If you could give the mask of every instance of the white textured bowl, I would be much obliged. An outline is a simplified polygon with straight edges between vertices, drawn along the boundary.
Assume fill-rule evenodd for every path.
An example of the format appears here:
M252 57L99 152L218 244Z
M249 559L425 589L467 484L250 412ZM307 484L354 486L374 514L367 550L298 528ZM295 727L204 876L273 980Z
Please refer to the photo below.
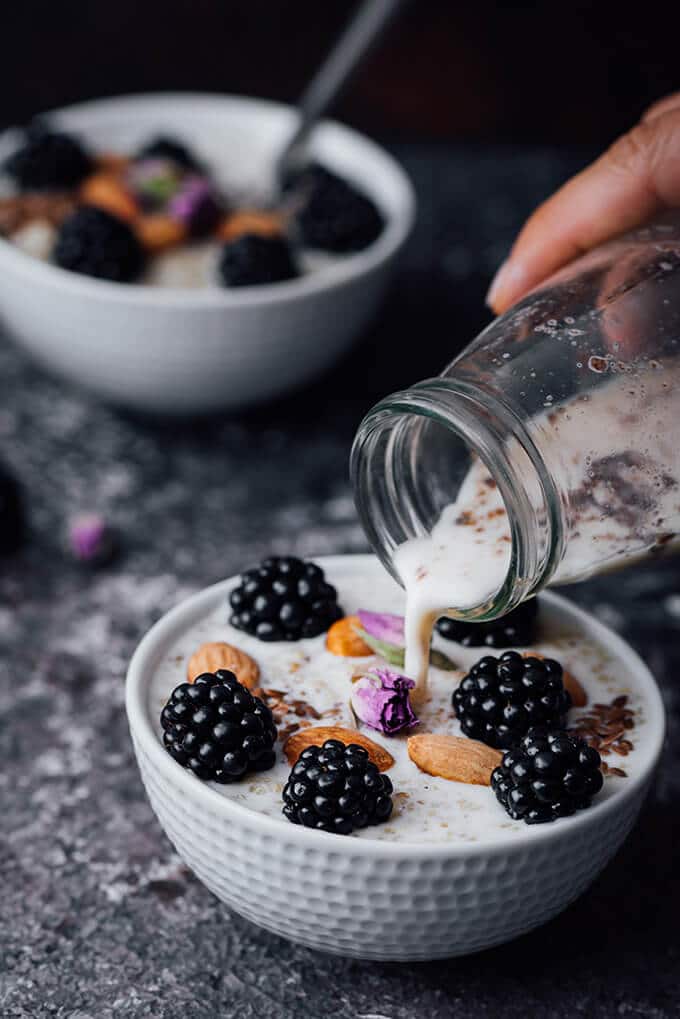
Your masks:
M68 272L27 255L10 242L0 239L0 324L45 366L116 404L152 412L184 414L245 407L289 390L315 377L335 361L375 314L390 278L390 270L412 227L415 203L409 179L391 157L369 140L338 124L326 122L316 132L311 152L332 168L356 182L377 201L386 218L386 229L372 246L293 281L241 289L173 289L102 281ZM170 133L184 139L208 162L224 184L241 193L267 186L267 168L295 122L291 108L260 100L200 94L161 94L100 100L54 111L53 120L79 135L96 150L131 151L155 134ZM11 131L0 137L0 161L11 151L17 140Z
M654 681L643 662L620 638L560 597L544 594L543 610L580 629L625 660L646 698L646 739L638 749L643 764L617 793L574 816L548 825L496 834L486 842L455 844L394 843L315 832L253 811L230 800L179 766L163 749L149 709L149 684L155 669L178 635L225 600L234 578L200 592L164 616L143 639L132 660L127 677L126 708L141 775L155 813L178 852L205 885L233 909L259 925L295 941L339 955L386 960L422 960L465 954L509 940L552 918L583 892L616 852L633 825L650 782L664 736L664 710ZM318 560L333 580L360 576L368 580L383 568L370 556L343 556Z

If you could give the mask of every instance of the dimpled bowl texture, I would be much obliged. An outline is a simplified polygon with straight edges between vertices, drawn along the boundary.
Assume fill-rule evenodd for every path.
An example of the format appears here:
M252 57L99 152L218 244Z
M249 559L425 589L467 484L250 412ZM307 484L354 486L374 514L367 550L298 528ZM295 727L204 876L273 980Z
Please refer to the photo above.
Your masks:
M358 133L327 121L315 132L310 155L358 184L378 203L387 223L378 241L360 253L337 259L298 279L272 285L229 289L216 286L196 290L113 283L71 273L36 259L0 237L0 325L46 367L113 403L147 412L182 415L241 408L266 400L313 379L337 360L376 313L390 278L395 260L411 229L415 204L412 188L404 172L388 154ZM96 151L131 152L157 134L172 134L186 141L207 162L228 194L266 193L274 157L296 123L292 109L262 100L201 94L160 94L97 100L50 113L53 123L77 134ZM16 131L0 135L0 163L17 144Z
M175 637L225 599L236 579L205 589L164 616L145 637L132 659L127 680L127 713L141 775L155 813L176 850L205 885L239 914L288 939L338 955L381 960L424 960L466 954L510 940L549 920L582 893L616 852L633 825L645 795L663 739L664 712L655 682L641 660L615 635L558 596L543 595L543 610L585 630L600 643L623 655L644 692L649 729L643 768L614 796L568 819L516 832L491 835L484 843L434 845L377 841L316 832L259 814L227 799L180 767L163 749L149 711L148 694L151 675ZM367 579L383 568L370 556L343 556L318 560L333 581L349 573Z

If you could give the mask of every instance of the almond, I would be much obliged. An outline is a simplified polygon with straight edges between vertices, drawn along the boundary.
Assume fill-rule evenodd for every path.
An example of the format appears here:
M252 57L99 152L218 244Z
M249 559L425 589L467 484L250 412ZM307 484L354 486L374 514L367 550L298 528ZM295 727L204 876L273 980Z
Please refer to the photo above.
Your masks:
M40 193L0 197L0 235L10 235L33 220L46 220L51 224L57 226L73 211L74 202L69 194L57 193Z
M239 681L251 691L257 686L260 671L256 661L246 653L236 647L223 642L210 642L203 645L190 657L187 668L188 683L192 683L201 674L207 672L213 673L220 669L228 670L234 673Z
M283 233L284 221L280 213L256 210L242 209L232 213L223 220L218 229L219 240L230 241L244 234L253 234L266 237L277 236Z
M372 655L373 651L370 647L359 635L356 630L361 624L358 616L348 616L339 620L332 625L327 633L326 644L327 649L335 655L349 657L363 657Z
M163 214L152 214L139 217L135 225L137 235L142 245L152 253L169 249L177 246L187 239L187 228L177 220Z
M311 746L320 746L327 740L335 739L345 744L357 744L367 750L370 760L377 766L380 771L385 771L392 767L394 760L390 753L381 746L362 734L340 726L316 726L306 728L291 735L283 746L284 752L291 766L295 764L302 751Z
M419 769L428 774L449 780L471 784L490 785L492 771L500 764L503 756L501 752L480 742L463 737L449 735L423 734L409 737L407 747L409 756Z
M588 701L587 693L582 685L571 672L563 668L563 674L562 678L564 686L571 696L573 707L582 707L586 705ZM536 652L524 652L522 657L527 658L533 657L543 661L546 656Z

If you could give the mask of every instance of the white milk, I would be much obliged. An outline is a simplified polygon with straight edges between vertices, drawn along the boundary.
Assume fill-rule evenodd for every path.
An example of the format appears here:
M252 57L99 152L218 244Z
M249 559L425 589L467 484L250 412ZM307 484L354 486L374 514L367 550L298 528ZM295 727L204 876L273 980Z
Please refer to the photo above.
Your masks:
M475 607L497 592L507 573L511 552L511 543L509 523L502 499L495 483L481 463L477 462L470 469L462 485L456 502L446 507L430 536L405 542L395 553L395 564L407 593L405 626L406 648L405 672L417 681L413 696L416 703L421 702L427 679L430 640L434 623L449 608L465 609Z

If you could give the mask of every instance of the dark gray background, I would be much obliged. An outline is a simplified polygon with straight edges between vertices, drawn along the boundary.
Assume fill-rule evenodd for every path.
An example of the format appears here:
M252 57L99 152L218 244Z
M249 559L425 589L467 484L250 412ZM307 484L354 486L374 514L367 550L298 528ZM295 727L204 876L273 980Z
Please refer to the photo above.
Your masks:
M150 623L179 599L273 551L306 555L366 549L354 512L347 472L349 446L360 416L377 396L439 368L486 321L482 298L489 277L525 213L586 157L554 150L401 146L397 150L415 180L421 203L418 227L395 287L377 325L344 363L314 387L255 413L199 423L172 424L134 420L96 405L33 368L23 356L0 338L0 455L22 480L31 524L30 540L19 556L0 564L0 1017L28 1019L213 1019L221 1016L264 1019L452 1019L456 1017L670 1017L678 1014L680 889L677 850L680 750L680 600L677 562L653 565L571 590L573 596L627 637L648 661L663 688L670 719L668 749L643 818L621 853L586 896L546 927L509 945L453 962L411 965L364 964L329 958L262 932L221 905L182 866L152 815L137 774L123 711L123 677L131 651ZM62 548L68 516L85 509L100 509L121 532L122 554L115 566L93 574L76 567Z
M406 0L404 12L340 104L340 115L360 128L409 139L592 143L601 146L629 127L649 102L680 87L676 45L680 14L675 4L628 4L615 0L561 0L557 2L486 0ZM228 91L294 101L358 0L118 0L106 4L92 0L24 0L3 5L3 52L0 71L0 124L22 120L38 111L89 97L160 89Z

